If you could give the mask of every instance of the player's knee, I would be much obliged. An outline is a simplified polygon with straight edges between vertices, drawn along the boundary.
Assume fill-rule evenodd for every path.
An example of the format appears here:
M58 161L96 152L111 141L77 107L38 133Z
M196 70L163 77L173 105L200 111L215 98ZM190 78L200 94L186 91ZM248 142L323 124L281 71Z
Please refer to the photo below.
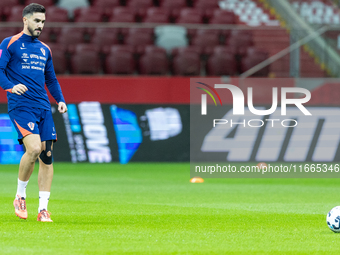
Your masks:
M40 159L43 160L41 161L47 165L51 165L53 161L52 146L52 141L46 141L46 146L45 150L42 151L40 155Z
M31 155L32 159L36 160L38 157L41 151L41 146L38 145L34 146L30 146L30 148L26 151Z

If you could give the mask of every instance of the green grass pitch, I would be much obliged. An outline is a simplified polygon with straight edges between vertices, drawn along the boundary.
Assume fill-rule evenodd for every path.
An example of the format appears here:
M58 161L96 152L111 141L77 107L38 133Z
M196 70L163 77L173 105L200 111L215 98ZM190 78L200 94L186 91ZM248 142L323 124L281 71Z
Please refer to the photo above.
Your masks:
M0 254L186 254L339 254L340 235L330 231L326 224L326 214L332 208L340 204L340 180L336 179L207 179L201 184L193 184L189 182L189 164L146 164L78 164L56 163L49 209L52 214L53 223L36 222L38 204L37 165L28 185L27 196L28 220L21 220L15 216L12 203L15 195L18 165L0 165Z

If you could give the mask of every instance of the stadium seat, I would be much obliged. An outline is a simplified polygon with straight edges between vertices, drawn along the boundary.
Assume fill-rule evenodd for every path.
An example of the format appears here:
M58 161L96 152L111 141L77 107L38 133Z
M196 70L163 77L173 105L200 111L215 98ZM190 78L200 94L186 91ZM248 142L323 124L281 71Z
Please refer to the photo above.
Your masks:
M220 1L218 0L194 0L193 3L194 8L201 9L203 11L217 9L219 8L218 2Z
M124 44L132 46L137 54L141 54L144 52L145 46L149 45L153 45L153 34L150 33L150 29L134 28L130 28L126 37L124 40Z
M196 76L201 74L200 73L201 69L200 56L196 49L191 47L186 47L188 48L179 48L173 51L176 54L174 54L172 70L173 70L173 74L178 75L192 75Z
M120 6L120 0L94 0L93 5L95 7L99 7L105 9L112 9L118 6Z
M179 14L181 9L186 7L187 5L186 0L161 0L160 3L160 7L164 8L164 9L168 10L168 12L174 19L178 18Z
M163 25L161 26L157 26L155 29L155 38L156 36L155 45L156 45L165 49L169 52L174 48L187 46L188 44L187 34L187 30L186 28L182 26L172 25Z
M74 18L75 22L102 22L103 20L104 13L101 8L97 7L87 7L83 8L78 8L74 10Z
M97 46L92 44L78 44L75 48L75 52L72 57L71 60L71 73L74 74L98 74L100 70L100 64L99 51Z
M110 22L128 22L132 23L135 22L136 18L136 12L127 7L117 7L113 9L112 14L110 18Z
M119 29L117 28L113 28L100 27L96 28L91 38L91 43L97 45L99 48L101 52L108 54L111 45L118 44L118 35Z
M259 50L253 47L251 47L247 49L247 51L246 56L243 57L241 61L241 70L242 72L246 72L246 71L260 63L269 58L269 56L268 52ZM267 77L270 71L270 66L266 66L251 76L258 76Z
M120 0L94 0L93 5L93 7L99 8L103 11L105 22L107 19L108 21L112 14L112 10L116 7L119 7L120 5Z
M30 4L33 3L37 3L42 5L46 8L50 6L53 6L54 5L54 1L52 0L26 0L25 2L25 6Z
M7 17L6 20L8 22L19 22L23 20L22 13L24 6L18 5L19 6L14 6L10 8L6 12L5 16Z
M219 44L219 31L215 30L203 29L199 29L201 30L197 30L196 34L192 40L192 45L198 46L202 48L202 52L205 54L210 55L212 52L213 48Z
M212 24L237 24L237 18L234 12L228 11L227 10L215 9L212 16L209 20L209 23Z
M251 31L243 30L232 30L232 31L229 38L226 42L226 44L235 49L239 55L243 56L246 55L247 49L251 46L253 46L253 36Z
M148 8L153 6L153 0L129 0L127 4L128 7L134 10L137 15L141 18L145 17L146 11Z
M38 39L41 41L45 43L49 43L54 41L55 39L53 35L54 35L54 28L48 27L44 27L42 32Z
M1 0L0 3L0 15L3 15L5 19L6 18L9 14L12 7L20 5L20 1L18 0Z
M0 27L0 42L1 42L6 38L17 34L22 30L21 28L13 27Z
M79 44L84 42L84 35L85 31L84 28L68 27L63 27L61 30L61 32L57 39L57 42L66 47L68 47L68 51L72 51L72 50L76 44Z
M112 74L133 74L135 71L135 63L133 53L133 48L129 46L121 45L115 45L111 47L110 52L105 61L105 73Z
M75 9L82 7L88 7L89 5L89 4L88 0L71 0L73 1L67 0L58 0L57 5L58 6L67 10L70 18L73 18L73 13Z
M145 52L141 57L139 62L139 66L140 74L151 75L163 75L167 74L169 65L167 57L166 50L162 48L154 46L148 46L145 48Z
M177 23L202 23L203 21L203 17L200 11L196 9L190 8L183 8L180 12L179 16L176 22Z
M49 43L48 45L50 48L52 52L52 58L55 72L57 73L55 74L65 74L67 71L68 70L67 65L66 51L65 49L62 45L54 43Z
M68 16L68 12L66 9L60 8L56 6L51 6L46 8L46 16L47 22L67 22L69 21Z
M213 76L230 75L235 75L237 71L237 65L234 53L231 49L225 46L216 46L213 51L212 55L208 58L206 69L207 75Z
M147 9L145 19L144 17L144 22L153 23L168 23L170 22L169 17L169 12L165 9L157 7L152 7Z

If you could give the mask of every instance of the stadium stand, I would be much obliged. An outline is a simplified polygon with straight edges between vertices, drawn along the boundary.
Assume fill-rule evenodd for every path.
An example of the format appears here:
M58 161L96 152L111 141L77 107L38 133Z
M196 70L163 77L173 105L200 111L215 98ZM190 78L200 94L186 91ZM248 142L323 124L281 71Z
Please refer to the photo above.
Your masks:
M25 3L25 5L28 5L32 3L37 3L42 5L46 8L50 6L53 6L54 5L54 1L52 0L26 0Z
M168 59L167 57L166 50L162 48L150 45L145 47L145 52L141 57L139 61L139 66L140 74L149 75L164 75L168 73L169 67Z
M114 8L110 16L109 22L128 22L132 23L136 21L136 15L135 11L127 7L118 7Z
M200 49L198 47L192 46L190 47L183 47L174 49L172 52L173 59L172 64L172 71L174 75L196 76L200 75L201 71Z
M55 6L50 6L46 8L46 17L48 20L48 22L68 22L69 20L68 15L68 11L65 9Z
M67 0L58 0L57 5L59 7L67 10L69 15L69 18L73 18L73 13L75 9L82 7L86 7L90 6L90 4L88 0L71 0L73 1Z
M201 11L196 9L190 8L182 8L180 12L179 16L176 22L177 23L186 23L190 24L194 23L198 24L203 23L203 16Z
M108 74L134 74L135 70L135 66L136 66L133 54L134 50L131 46L123 45L114 45L112 46L111 46L109 55L106 58L104 68L104 72Z
M48 44L52 52L53 58L53 63L56 74L65 74L68 70L68 62L67 60L65 47L60 44L52 43L50 43Z
M171 20L173 21L178 18L180 11L182 8L187 7L187 5L186 0L160 0L160 7L161 7L165 9L169 12Z
M20 5L16 5L18 6L14 6L9 9L5 16L7 16L6 21L11 22L18 22L22 21L22 12L24 8L24 6Z
M334 5L331 1L325 0L321 1L309 0L294 0L290 2L293 7L300 15L302 17L308 22L312 24L331 24L340 25L340 11L338 7Z
M95 73L169 75L238 75L267 58L290 46L290 35L283 29L279 27L280 23L260 0L123 0L58 0L36 0L46 6L48 22L39 40L52 45L55 50L63 52L54 54L55 62L59 65L57 73ZM330 0L291 0L290 2L300 15L310 22L320 24L340 24L339 8L333 5ZM1 0L0 5L0 13L3 21L18 22L22 21L22 8L35 0ZM289 53L254 75L282 77L290 77L290 58ZM309 54L301 50L300 55L300 74L304 77L325 76L325 73ZM20 32L22 27L0 27L0 39ZM250 29L234 29L230 27L209 29L206 24L217 25L227 25L246 26ZM327 33L334 45L340 34L336 31ZM80 26L49 25L52 22L69 22ZM87 69L82 64L93 60L95 64ZM126 68L116 65L120 59L127 64ZM98 27L93 24L87 27L86 22L98 23ZM120 25L120 21L132 25ZM137 24L145 27L138 28ZM76 67L79 62L80 68Z
M170 15L168 10L164 8L155 7L151 7L147 9L146 14L144 18L144 22L155 23L169 23L170 19Z
M98 74L101 68L100 65L99 50L97 45L89 44L80 44L76 45L75 50L71 59L71 73L74 74Z
M82 7L84 8L78 8L74 10L74 18L75 22L102 22L104 19L104 11L99 7L93 7L87 8Z
M235 75L237 72L237 65L234 52L228 47L219 45L220 46L216 46L213 50L213 52L209 57L209 58L207 62L206 71L208 76L214 76L231 75Z

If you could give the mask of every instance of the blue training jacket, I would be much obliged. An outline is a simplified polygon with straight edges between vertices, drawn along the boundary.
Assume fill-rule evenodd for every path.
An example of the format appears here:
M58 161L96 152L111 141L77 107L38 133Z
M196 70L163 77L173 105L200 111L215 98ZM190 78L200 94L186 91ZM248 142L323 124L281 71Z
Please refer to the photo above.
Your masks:
M49 110L51 107L47 93L45 89L45 82L49 91L57 102L65 102L60 86L55 74L52 59L52 53L49 47L45 44L37 39L25 34L22 32L14 36L9 37L3 40L0 46L0 86L7 91L8 105L8 111L20 106L26 106L40 108ZM12 94L11 89L18 84L24 84L28 89L24 94L20 95Z

